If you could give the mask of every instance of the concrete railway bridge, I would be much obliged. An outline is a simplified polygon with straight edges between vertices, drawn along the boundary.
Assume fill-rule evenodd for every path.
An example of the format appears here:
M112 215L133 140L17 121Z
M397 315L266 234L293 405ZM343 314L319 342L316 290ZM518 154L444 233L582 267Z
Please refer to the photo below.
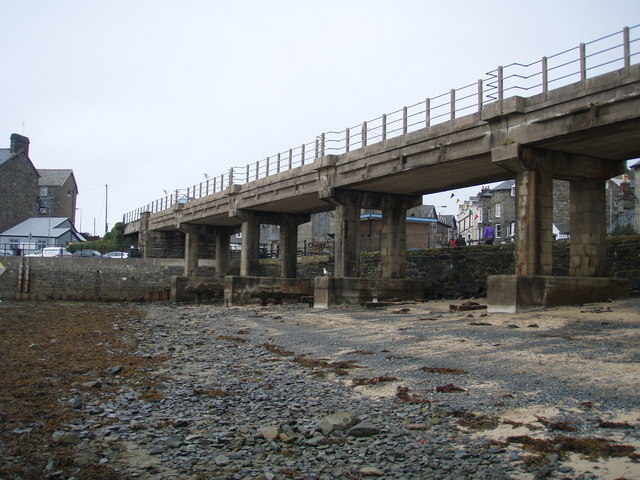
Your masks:
M313 295L316 308L386 297L419 298L424 294L421 281L405 279L405 209L421 204L421 195L516 178L516 268L514 274L488 277L488 305L490 311L519 311L531 308L583 301L594 301L625 295L629 288L624 282L605 277L606 259L605 180L625 172L626 161L640 156L640 24L529 64L514 64L496 69L477 82L339 132L322 133L314 141L216 177L184 191L178 191L124 216L126 235L137 236L144 252L152 236L180 230L185 236L184 277L175 280L172 295L201 284L224 289L226 304L242 304L253 298ZM333 276L296 280L298 225L309 221L310 214L331 210L336 212L335 261ZM553 178L570 181L570 277L552 277ZM361 207L382 210L381 276L378 280L359 278L359 247L358 228ZM260 224L280 225L280 277L257 277ZM203 279L198 273L199 242L215 242L214 278ZM243 232L239 276L227 276L231 234Z

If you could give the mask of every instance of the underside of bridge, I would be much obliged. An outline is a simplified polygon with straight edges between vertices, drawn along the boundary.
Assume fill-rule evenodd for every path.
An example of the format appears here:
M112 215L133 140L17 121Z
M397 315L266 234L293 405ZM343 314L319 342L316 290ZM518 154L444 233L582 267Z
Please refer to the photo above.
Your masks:
M516 311L558 304L600 300L626 294L626 285L605 277L605 180L625 172L625 161L640 156L640 66L636 65L529 98L513 97L487 105L479 112L340 155L320 157L312 164L243 185L233 185L226 191L153 214L143 215L139 228L141 245L155 232L181 231L185 236L185 278L197 278L199 242L215 243L215 277L223 284L229 304L257 297L266 291L273 295L316 295L316 305L326 306L388 296L418 298L421 286L405 280L405 210L421 203L423 194L516 178L516 270L513 275L488 278L488 303L491 311ZM312 289L308 281L296 280L297 226L309 220L309 214L330 210L336 211L335 263L332 279L318 279ZM552 277L553 179L567 180L570 184L570 277ZM380 279L367 281L359 278L359 225L361 208L382 210L382 238ZM258 233L260 224L280 225L280 278L256 280L258 261ZM230 235L242 231L240 277L222 282L227 273Z

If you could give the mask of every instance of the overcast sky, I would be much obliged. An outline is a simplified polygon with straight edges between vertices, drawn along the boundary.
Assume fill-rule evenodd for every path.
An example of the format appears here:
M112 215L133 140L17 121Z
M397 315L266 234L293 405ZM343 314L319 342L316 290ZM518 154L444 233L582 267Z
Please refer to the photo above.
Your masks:
M476 81L488 71L511 62L531 62L640 22L640 1L592 0L481 1L277 0L224 1L210 0L0 0L2 73L0 83L0 147L8 148L10 133L22 133L31 139L30 156L36 168L72 168L79 187L78 205L82 213L82 231L103 234L105 221L105 185L109 185L108 214L109 229L126 213L163 196L163 191L186 187L227 171L230 166L241 166L310 141L322 132L342 129ZM458 213L449 192L425 198L428 203L448 206L438 213ZM462 200L479 190L474 188L453 192Z

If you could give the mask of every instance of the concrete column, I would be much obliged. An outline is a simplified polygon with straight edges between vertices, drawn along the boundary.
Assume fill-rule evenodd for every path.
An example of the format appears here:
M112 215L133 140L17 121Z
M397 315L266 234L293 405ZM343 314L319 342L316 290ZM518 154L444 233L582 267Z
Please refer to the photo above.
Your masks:
M360 204L351 202L345 202L336 206L336 225L335 248L335 258L334 275L337 277L359 277L359 238Z
M574 180L570 182L570 227L571 231L570 250L570 276L602 277L606 275L607 260L606 237L606 202L605 181L597 179Z
M296 278L297 274L297 250L298 228L298 223L293 219L285 219L280 225L280 256L281 260L280 267L280 276L284 278Z
M187 277L195 277L198 273L199 250L200 242L200 229L195 225L181 225L180 229L185 235L184 272L183 270L183 275Z
M217 228L215 231L215 246L214 269L214 276L220 278L224 277L227 273L229 265L230 251L230 238L232 233L229 229L221 228Z
M242 224L241 228L242 236L242 245L240 261L240 276L258 276L260 223L256 214L250 210L242 213Z
M531 275L551 275L553 267L552 257L553 237L552 232L553 210L553 178L549 168L542 166L537 169L527 169L517 174L516 179L516 210L517 232L515 249L516 263L516 275L526 276Z
M406 266L406 210L404 202L395 197L390 196L383 199L382 212L381 245L381 276L385 279L400 279L404 278Z
M143 257L148 258L150 257L151 247L151 237L148 226L150 217L150 212L142 212L140 215L139 223L138 244L141 248Z

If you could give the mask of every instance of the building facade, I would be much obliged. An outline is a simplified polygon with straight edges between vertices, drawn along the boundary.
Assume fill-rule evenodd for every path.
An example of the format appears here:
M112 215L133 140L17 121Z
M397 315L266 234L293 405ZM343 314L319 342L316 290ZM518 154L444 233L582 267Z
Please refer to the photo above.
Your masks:
M0 149L0 233L30 218L44 217L61 218L68 218L75 225L78 188L72 169L36 169L29 157L29 150L30 140L26 137L15 133L10 136L10 149Z
M38 181L39 209L38 216L43 217L45 216L70 218L75 226L76 210L76 202L78 189L72 169L38 169L39 177Z
M0 149L0 233L22 222L27 219L38 215L38 182L39 174L29 158L29 138L13 133L10 140L10 149Z

